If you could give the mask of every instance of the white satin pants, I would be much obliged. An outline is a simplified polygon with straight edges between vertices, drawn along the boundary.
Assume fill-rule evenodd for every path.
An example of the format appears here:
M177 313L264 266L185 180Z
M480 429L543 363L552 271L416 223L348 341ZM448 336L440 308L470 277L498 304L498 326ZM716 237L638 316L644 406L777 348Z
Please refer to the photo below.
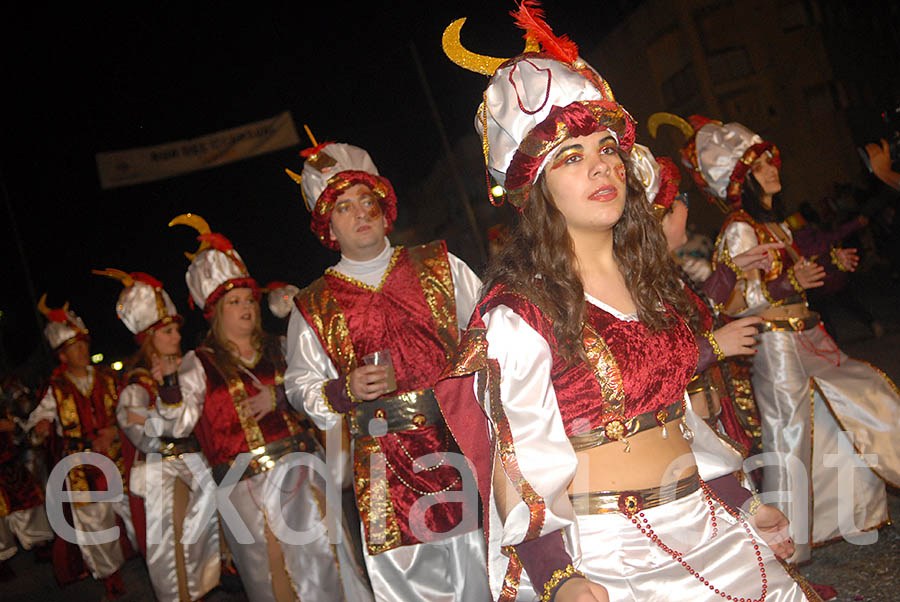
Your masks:
M203 454L184 454L184 456L167 457L145 465L150 493L144 499L147 531L146 562L154 591L159 602L179 601L179 587L176 566L175 525L173 513L176 481L180 480L189 487L190 493L182 525L182 546L187 589L192 600L197 600L219 584L221 565L217 516L214 511L216 502L214 489L201 487L190 467L198 463L208 470L208 465Z
M55 537L46 515L44 505L42 504L34 507L13 512L4 517L0 517L0 561L6 560L14 555L17 551L16 539L26 551L42 543L52 541Z
M490 601L491 597L486 570L486 555L484 534L480 528L466 533L434 542L403 546L372 555L364 548L364 557L377 602L473 602Z
M761 419L763 451L779 455L764 458L764 501L780 508L790 519L796 551L791 560L797 563L810 558L810 545L843 536L852 539L864 531L879 526L888 519L885 486L878 473L893 483L900 482L900 399L890 379L866 363L851 359L839 350L831 337L820 326L803 332L771 332L761 334L753 364L752 382Z
M120 517L125 525L127 535L134 549L137 549L127 496L123 494L119 502L98 502L82 504L70 504L75 529L85 532L100 531L117 526L116 515ZM95 579L100 579L113 575L124 563L124 557L119 538L109 543L89 544L79 537L77 543L88 568Z
M762 578L753 542L742 525L719 505L714 503L719 534L713 537L710 510L701 489L683 498L643 512L651 527L662 543L683 554L682 558L713 587L703 584L684 567L643 533L626 517L618 513L577 516L581 560L577 567L587 578L607 587L610 600L642 602L688 602L723 599L714 590L724 591L734 599L760 597ZM770 602L800 602L808 599L799 586L784 570L769 547L754 533L765 569L768 586L766 600Z
M324 481L317 473L311 480L309 468L291 465L279 460L273 469L238 482L229 498L254 541L242 543L239 529L220 513L220 522L248 598L253 602L271 602L275 600L265 533L267 528L278 538L280 531L277 522L279 516L284 519L284 526L293 531L306 533L310 539L307 543L293 544L281 537L280 543L286 571L295 596L304 602L366 602L372 600L372 595L353 554L348 534L343 532L340 543L331 544L326 526ZM339 497L335 511L338 528L343 528L342 514ZM267 488L266 479L273 479Z

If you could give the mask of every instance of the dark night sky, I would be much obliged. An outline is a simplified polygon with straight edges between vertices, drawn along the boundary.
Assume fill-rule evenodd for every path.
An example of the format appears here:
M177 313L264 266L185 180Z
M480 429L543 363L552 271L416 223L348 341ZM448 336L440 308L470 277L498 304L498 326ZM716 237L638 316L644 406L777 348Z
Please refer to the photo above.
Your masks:
M92 331L94 349L116 357L132 350L131 336L114 316L119 283L90 275L90 268L114 267L151 273L163 281L188 321L186 347L204 326L204 319L187 307L183 251L196 249L195 233L187 228L165 228L171 216L193 210L233 241L254 276L263 284L276 278L304 286L337 258L313 239L297 188L283 173L284 166L300 171L299 146L206 171L103 192L96 173L95 153L164 143L208 134L291 111L301 137L303 123L308 123L319 140L347 141L366 148L397 190L402 214L406 190L444 154L411 58L410 42L417 47L451 140L467 135L477 144L471 125L486 79L450 64L440 49L440 33L451 20L468 15L462 42L471 49L497 56L512 56L522 49L521 33L507 14L514 2L372 3L359 8L352 3L275 2L223 13L226 3L162 2L94 10L84 3L59 9L6 7L2 27L2 79L7 109L2 117L0 168L36 293L48 292L51 307L68 300ZM9 363L16 366L35 350L39 339L23 268L5 206L0 221L2 340ZM588 50L601 34L615 4L559 1L544 3L552 26Z

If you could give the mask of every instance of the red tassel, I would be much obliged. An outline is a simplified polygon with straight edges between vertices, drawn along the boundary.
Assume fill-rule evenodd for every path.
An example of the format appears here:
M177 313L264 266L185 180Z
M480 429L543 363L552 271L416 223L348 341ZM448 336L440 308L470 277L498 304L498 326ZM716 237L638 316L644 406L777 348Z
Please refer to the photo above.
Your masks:
M222 234L212 232L207 234L202 234L197 237L198 240L209 243L214 248L223 252L233 249L232 243Z
M563 62L572 63L578 58L578 46L565 35L559 36L554 35L551 29L544 20L544 12L537 0L522 0L517 11L510 13L514 17L516 25L527 32L523 35L526 39L530 37L538 41L543 51Z

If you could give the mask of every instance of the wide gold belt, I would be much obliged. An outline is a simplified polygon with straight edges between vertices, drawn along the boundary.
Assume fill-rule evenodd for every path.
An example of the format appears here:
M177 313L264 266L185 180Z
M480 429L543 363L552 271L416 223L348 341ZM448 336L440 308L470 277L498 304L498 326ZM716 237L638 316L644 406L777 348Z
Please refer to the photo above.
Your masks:
M576 452L595 447L615 441L619 441L625 437L657 427L680 418L683 414L683 400L679 400L664 408L643 413L626 420L611 420L605 425L591 430L583 434L573 435L568 437L573 448Z
M636 512L665 504L690 495L700 488L700 479L697 472L674 483L652 488L626 491L604 491L575 494L569 496L576 514L581 515L619 513L630 516Z
M304 431L250 450L252 457L249 464L238 480L243 480L272 469L280 458L290 453L297 452L303 452L317 449L317 444L309 431ZM220 484L231 467L234 461L232 460L220 463L212 468L213 477L216 483Z
M781 320L765 320L759 326L759 332L765 332L796 331L803 331L811 329L818 325L820 321L820 317L818 313L810 311L808 315L801 317L792 317Z
M444 420L432 388L422 390L404 393L393 397L383 398L361 403L347 413L350 433L354 437L361 437L369 435L368 429L370 421L377 418L385 420L387 424L387 432L398 432L417 429L434 424L442 424Z
M180 455L186 453L195 453L201 451L198 440L192 435L187 437L177 439L161 438L158 453L164 457L171 457Z

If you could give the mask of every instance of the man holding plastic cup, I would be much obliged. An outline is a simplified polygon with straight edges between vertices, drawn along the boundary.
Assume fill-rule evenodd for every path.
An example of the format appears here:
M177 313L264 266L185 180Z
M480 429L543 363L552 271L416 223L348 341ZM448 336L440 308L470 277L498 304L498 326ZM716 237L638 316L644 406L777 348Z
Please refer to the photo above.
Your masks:
M465 519L462 502L439 503L441 496L462 489L463 477L446 456L435 464L422 458L436 452L460 453L440 413L431 387L450 360L477 300L481 284L477 276L440 241L409 248L392 246L387 236L396 217L396 197L390 182L379 174L366 150L346 144L328 142L302 152L306 158L301 176L292 174L312 215L311 229L323 245L342 254L339 262L295 297L287 334L286 392L291 404L307 413L323 431L334 427L345 417L353 442L353 479L361 524L365 561L377 600L489 600L483 535L475 521ZM427 512L412 509L424 499Z

